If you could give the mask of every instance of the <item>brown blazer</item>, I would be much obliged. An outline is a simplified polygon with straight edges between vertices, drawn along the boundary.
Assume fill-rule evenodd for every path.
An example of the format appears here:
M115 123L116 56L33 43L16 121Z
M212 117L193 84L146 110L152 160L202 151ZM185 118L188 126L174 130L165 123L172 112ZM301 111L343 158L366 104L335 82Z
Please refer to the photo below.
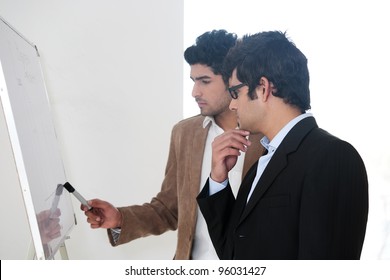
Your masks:
M169 230L174 230L178 229L178 238L175 259L190 259L197 217L197 203L196 198L200 191L200 180L204 149L209 127L203 128L203 116L198 115L181 121L173 127L171 138L168 161L165 172L165 177L162 184L161 191L148 203L119 208L123 218L122 225L122 230L117 243L113 242L111 234L108 234L111 244L114 246L120 245L141 237L145 237L149 235L159 235ZM262 154L263 148L260 143L261 135L254 135L250 137L252 144L246 153L243 170L243 176Z

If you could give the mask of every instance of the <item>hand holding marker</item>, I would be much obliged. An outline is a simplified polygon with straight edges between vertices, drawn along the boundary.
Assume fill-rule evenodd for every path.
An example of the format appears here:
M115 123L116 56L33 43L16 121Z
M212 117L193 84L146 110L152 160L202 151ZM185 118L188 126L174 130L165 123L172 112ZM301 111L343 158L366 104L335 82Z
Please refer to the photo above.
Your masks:
M86 211L90 211L97 217L93 218L99 223L99 228L104 222L104 217L103 217L100 209L98 208L94 208L90 206L85 198L77 192L69 182L66 182L63 186L68 192L73 194L81 203L83 206L87 207L88 210Z

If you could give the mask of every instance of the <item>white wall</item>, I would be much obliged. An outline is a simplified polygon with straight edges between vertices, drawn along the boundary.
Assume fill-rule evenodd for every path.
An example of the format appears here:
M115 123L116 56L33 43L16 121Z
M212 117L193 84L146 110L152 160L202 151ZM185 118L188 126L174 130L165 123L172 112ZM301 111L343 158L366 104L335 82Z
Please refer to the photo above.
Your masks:
M183 4L181 0L145 0L141 1L127 0L75 0L63 1L41 0L0 0L0 15L29 40L38 46L60 147L68 180L87 198L99 198L107 200L117 206L138 204L149 201L160 189L167 157L171 127L182 118L183 58ZM116 248L109 246L106 230L93 230L89 228L78 202L74 199L74 208L78 222L66 244L70 259L169 259L173 258L176 242L176 232L167 233L161 236L144 238ZM0 197L0 219L3 225L13 231L0 230L0 259L23 259L27 258L30 235L9 142L3 116L0 109L0 186L2 193Z

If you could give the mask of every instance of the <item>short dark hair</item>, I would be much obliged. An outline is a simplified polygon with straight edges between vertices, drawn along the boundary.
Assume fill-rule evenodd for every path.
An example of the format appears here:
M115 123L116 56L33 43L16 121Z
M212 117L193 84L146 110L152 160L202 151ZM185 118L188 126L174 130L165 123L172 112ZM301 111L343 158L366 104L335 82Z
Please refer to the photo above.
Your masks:
M235 44L237 39L237 35L233 33L229 33L225 30L211 30L213 31L206 32L198 37L195 44L187 48L184 53L184 57L186 61L189 65L200 64L206 65L212 69L213 73L217 75L222 74L222 69L224 60L226 56L229 51Z
M265 77L274 85L275 89L272 95L282 98L285 102L298 107L303 112L311 108L310 104L309 73L307 65L307 58L284 33L277 31L270 31L266 32L262 32L251 35L244 35L230 51L225 60L223 71L223 75L227 77L231 77L233 70L237 68L237 79L249 86L250 98L255 99L254 91L258 85L261 77Z

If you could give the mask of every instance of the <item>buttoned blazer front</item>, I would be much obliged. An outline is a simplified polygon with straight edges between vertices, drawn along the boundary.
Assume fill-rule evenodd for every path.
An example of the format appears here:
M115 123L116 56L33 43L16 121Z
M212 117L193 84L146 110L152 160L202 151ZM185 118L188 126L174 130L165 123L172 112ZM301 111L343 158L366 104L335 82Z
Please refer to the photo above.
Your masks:
M162 184L160 192L148 203L118 208L122 215L122 227L120 236L115 244L110 233L108 234L111 244L115 246L126 243L138 238L150 235L158 235L170 230L174 230L178 229L177 244L174 259L190 259L197 217L197 207L196 198L200 190L200 182L204 149L209 127L203 128L204 117L199 115L184 120L175 125L172 131L168 159L165 171L165 177ZM263 148L260 144L261 135L254 135L249 137L252 143L245 155L243 174L253 165L263 152Z
M278 147L256 186L247 204L247 198L257 170L257 163L249 170L242 183L236 201L229 187L211 196L208 195L209 184L207 183L197 198L201 210L206 220L214 246L221 259L359 259L364 239L368 212L368 185L367 176L363 161L357 152L350 144L331 135L318 127L313 117L308 117L295 125Z

